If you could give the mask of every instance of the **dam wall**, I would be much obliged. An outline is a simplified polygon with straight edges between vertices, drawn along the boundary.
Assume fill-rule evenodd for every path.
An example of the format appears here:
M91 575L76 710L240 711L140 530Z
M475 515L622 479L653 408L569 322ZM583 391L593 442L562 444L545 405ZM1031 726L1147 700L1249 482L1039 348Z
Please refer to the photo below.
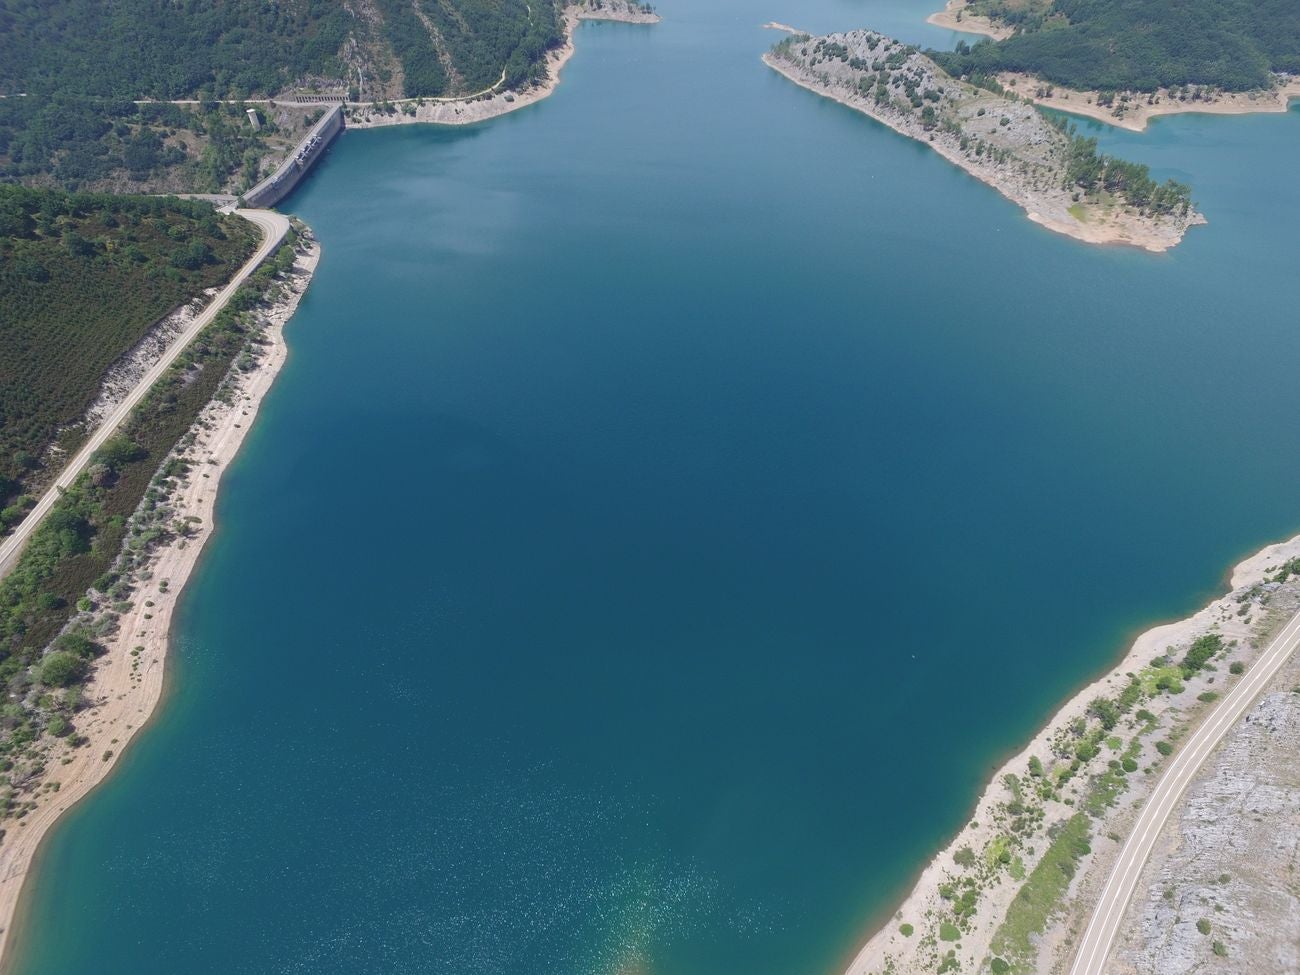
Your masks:
M245 207L269 208L274 206L294 189L323 154L331 141L344 127L343 106L335 103L311 129L303 140L277 170L242 195Z

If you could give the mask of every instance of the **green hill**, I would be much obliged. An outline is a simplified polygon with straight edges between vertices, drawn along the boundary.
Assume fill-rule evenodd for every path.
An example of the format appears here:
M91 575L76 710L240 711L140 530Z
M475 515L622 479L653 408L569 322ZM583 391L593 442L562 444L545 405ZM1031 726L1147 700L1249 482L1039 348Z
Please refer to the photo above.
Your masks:
M105 196L0 186L0 367L0 530L22 517L24 505L17 500L35 484L49 480L54 472L43 469L43 459L52 444L73 445L85 436L78 423L95 398L108 367L143 337L153 324L174 309L229 279L256 247L256 233L244 219L219 216L205 203L163 198Z
M184 99L202 93L217 98L267 96L303 82L307 88L349 88L365 99L471 93L498 82L504 70L508 81L520 83L536 70L545 52L561 36L553 0L360 0L347 6L340 0L191 0L183 4L160 0L0 0L0 93L126 99Z
M240 192L260 178L263 158L282 156L304 131L304 112L287 106L261 106L262 130L253 131L240 100L269 97L289 91L346 93L351 100L378 101L407 97L472 95L499 84L519 88L544 75L546 52L562 40L561 0L352 0L346 7L342 0L189 0L183 5L164 0L0 0L0 96L0 154L0 181L119 192Z
M959 47L956 52L936 52L934 56L950 73L960 75L991 74L1001 71L1027 72L1055 83L1078 89L1153 91L1159 88L1193 85L1240 91L1270 87L1273 72L1300 73L1300 4L1292 0L1068 0L973 0L966 10L1015 27L1016 33L1006 40Z

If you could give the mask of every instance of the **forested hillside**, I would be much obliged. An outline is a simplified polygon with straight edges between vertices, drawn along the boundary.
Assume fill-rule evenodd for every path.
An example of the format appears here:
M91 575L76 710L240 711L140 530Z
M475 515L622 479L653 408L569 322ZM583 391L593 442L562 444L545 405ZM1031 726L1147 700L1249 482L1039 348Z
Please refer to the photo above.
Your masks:
M962 75L1015 71L1031 73L1058 84L1080 89L1152 91L1173 86L1198 85L1239 92L1271 86L1273 72L1300 73L1300 2L1293 0L1008 0L973 0L967 10L1014 26L1018 32L1004 41L983 43L934 56L950 73Z
M160 198L75 194L0 185L0 421L0 529L21 518L25 505L19 499L34 481L47 480L52 472L42 470L43 457L62 432L69 445L85 433L68 427L77 423L95 398L106 370L123 353L134 346L160 317L228 279L254 249L256 233L245 220L219 216L205 203Z
M211 0L114 0L0 0L0 96L0 180L94 190L240 192L263 174L263 158L279 155L302 134L304 114L282 106L261 106L263 129L254 131L238 101L297 92L328 92L363 101L472 95L498 85L521 87L545 74L545 52L562 41L561 0ZM195 104L164 104L187 99Z
M178 105L164 102L137 104L131 100L62 96L0 99L0 181L44 184L55 181L64 188L119 192L239 192L256 182L263 170L299 140L321 112L319 107L259 106L261 129L253 130L242 103Z
M508 80L524 81L559 34L554 0L278 0L188 0L184 4L161 0L0 0L0 95L81 96L120 99L185 99L201 93L218 99L272 95L290 87L352 89L354 96L372 99L471 93L498 82L504 69Z

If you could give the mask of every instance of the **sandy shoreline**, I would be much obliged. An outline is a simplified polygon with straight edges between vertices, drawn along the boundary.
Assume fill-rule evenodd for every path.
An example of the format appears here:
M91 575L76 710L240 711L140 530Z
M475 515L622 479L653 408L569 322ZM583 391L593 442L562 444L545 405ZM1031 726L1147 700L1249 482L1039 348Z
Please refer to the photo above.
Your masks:
M288 355L282 332L307 287L319 258L319 246L313 241L307 251L298 255L292 280L283 282L284 294L267 312L260 357L255 367L247 372L231 369L235 392L228 403L215 399L204 407L191 431L197 434L194 444L168 455L189 457L193 466L169 500L177 518L197 517L190 537L175 537L152 551L149 562L150 580L140 583L131 597L132 609L122 614L116 635L104 641L108 651L98 660L84 693L90 706L78 714L75 727L90 740L76 749L56 738L42 788L33 797L37 807L20 819L7 822L0 846L0 970L11 970L10 937L27 879L42 842L59 818L107 777L128 744L147 723L162 695L171 620L177 600L214 528L213 512L221 477L242 444L263 399Z
M1211 94L1199 100L1179 100L1164 89L1155 93L1156 104L1148 104L1146 95L1135 93L1129 102L1107 107L1096 104L1099 92L1074 90L1048 84L1026 74L1005 73L999 76L999 81L1010 90L1040 106L1094 119L1112 126L1136 132L1144 131L1152 119L1163 116L1185 114L1238 115L1260 113L1280 113L1288 111L1292 100L1300 98L1300 78L1294 77L1281 80L1273 91ZM1122 114L1116 115L1116 108L1122 108ZM1050 95L1039 91L1052 91Z
M585 6L573 6L566 9L564 16L565 39L563 45L547 54L547 80L522 91L505 90L483 97L449 101L413 100L393 101L394 106L400 106L394 114L386 114L371 107L364 109L350 107L346 114L346 128L363 129L418 123L449 125L468 125L498 117L531 105L551 95L559 85L561 72L575 52L574 34L578 25L583 19L639 24L652 24L660 22L660 16L627 7L615 8L609 5L598 9Z
M950 162L995 189L1006 198L1024 209L1029 219L1048 229L1090 244L1116 244L1134 246L1159 254L1179 244L1188 227L1206 223L1204 216L1195 212L1185 221L1138 217L1118 208L1110 214L1091 214L1086 222L1070 213L1071 201L1067 192L1048 192L1022 184L1014 173L972 160L944 139L907 130L887 114L876 112L865 98L830 87L819 78L812 76L769 52L763 55L764 63L797 85L860 112L903 135L921 142Z
M926 22L932 25L961 32L986 36L999 41L1009 37L1015 32L1012 28L996 24L988 18L965 13L966 0L948 0L944 10L929 15Z
M1151 627L1137 637L1126 654L1107 673L1083 686L1066 701L1030 741L997 768L957 834L928 862L906 898L893 909L846 968L846 975L876 975L892 962L898 972L921 971L914 956L925 919L944 915L946 903L939 888L963 874L953 857L964 846L980 852L1000 833L995 824L1000 809L1011 796L1003 780L1010 773L1024 778L1030 756L1048 757L1065 729L1088 712L1089 703L1099 696L1113 695L1150 661L1211 631L1241 642L1243 649L1233 657L1249 663L1268 641L1255 639L1249 618L1241 620L1239 598L1264 582L1269 571L1300 554L1299 535L1266 547L1238 563L1230 573L1229 590L1188 618ZM980 903L981 926L961 936L962 971L976 970L990 954L990 941L1021 885L1007 883L986 892ZM1093 853L1082 860L1062 913L1068 919L1070 907L1086 906L1103 880L1119 844L1097 835ZM1043 936L1040 958L1042 972L1068 958L1070 934L1059 920ZM1131 815L1153 783L1135 779L1137 785L1124 795L1113 813L1095 823L1098 831L1121 824ZM1194 725L1210 711L1184 700L1150 701L1144 706L1173 722L1186 717ZM917 937L905 937L898 928L903 921L916 925ZM1184 697L1194 697L1190 680Z

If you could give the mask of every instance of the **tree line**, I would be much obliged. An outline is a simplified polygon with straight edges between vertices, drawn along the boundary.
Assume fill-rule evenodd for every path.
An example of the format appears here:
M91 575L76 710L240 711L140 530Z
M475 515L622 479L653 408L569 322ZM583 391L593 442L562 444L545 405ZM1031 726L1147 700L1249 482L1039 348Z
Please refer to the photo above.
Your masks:
M1290 0L1145 0L1053 0L1029 5L1017 0L976 0L970 10L1015 26L1017 33L1004 40L960 45L954 52L931 52L931 56L954 76L1005 71L1026 72L1068 87L1085 90L1150 92L1163 87L1202 85L1236 92L1270 87L1273 72L1300 72L1300 4Z

